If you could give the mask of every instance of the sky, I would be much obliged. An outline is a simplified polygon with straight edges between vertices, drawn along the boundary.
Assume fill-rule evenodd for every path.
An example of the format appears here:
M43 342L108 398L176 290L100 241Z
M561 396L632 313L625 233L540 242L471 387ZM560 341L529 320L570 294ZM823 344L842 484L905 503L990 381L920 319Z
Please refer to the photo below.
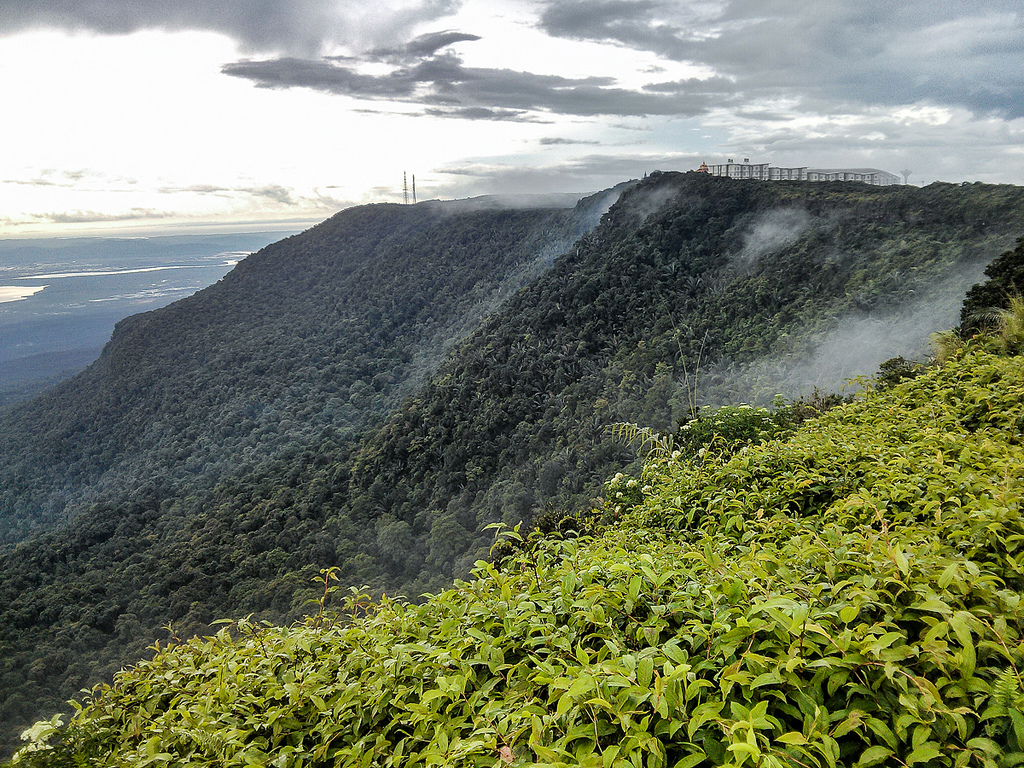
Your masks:
M686 170L732 158L783 166L872 167L907 175L911 184L972 181L1024 184L1024 2L1016 0L343 0L2 0L0 18L0 238L301 228L354 204L404 201L403 176L419 200L501 194L596 191L655 170Z

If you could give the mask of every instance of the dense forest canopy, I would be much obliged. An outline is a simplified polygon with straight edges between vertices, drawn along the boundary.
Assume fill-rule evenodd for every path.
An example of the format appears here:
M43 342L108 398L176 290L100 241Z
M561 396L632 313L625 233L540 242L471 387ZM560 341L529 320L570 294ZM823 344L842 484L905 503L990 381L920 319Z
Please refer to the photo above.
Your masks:
M286 623L307 613L319 569L332 567L342 583L411 598L446 587L489 551L492 524L549 519L591 506L606 479L635 460L635 454L610 434L608 425L628 421L668 431L700 405L791 397L858 371L844 356L857 353L859 372L869 373L894 351L904 319L947 317L919 334L953 324L970 280L1024 231L1024 190L987 185L874 188L859 184L749 183L692 174L659 173L629 187L592 232L588 225L610 196L585 201L573 211L446 211L443 206L379 206L351 210L249 258L220 283L186 302L123 322L96 366L46 396L2 415L0 467L9 540L30 537L0 550L0 708L10 749L16 729L144 654L154 638L208 632L212 620L247 615ZM883 330L856 343L836 334L858 322ZM817 360L824 348L839 366L825 376Z
M89 499L114 498L144 486L203 488L286 451L296 451L318 440L325 428L343 438L357 433L382 415L430 371L445 350L510 293L546 267L595 223L616 193L610 190L569 209L507 210L429 203L413 206L379 205L350 209L305 232L272 245L247 258L217 284L173 305L121 321L98 361L81 374L28 404L0 413L0 541L16 541L74 516Z

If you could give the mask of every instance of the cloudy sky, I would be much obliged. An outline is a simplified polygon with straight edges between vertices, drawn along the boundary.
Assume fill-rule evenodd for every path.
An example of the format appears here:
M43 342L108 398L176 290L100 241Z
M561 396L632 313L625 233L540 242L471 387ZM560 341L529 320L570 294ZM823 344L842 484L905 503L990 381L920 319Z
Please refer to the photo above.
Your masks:
M311 224L350 204L401 200L403 172L416 175L418 199L464 197L490 193L593 191L656 169L686 169L732 157L777 164L910 170L910 183L980 181L1024 184L1024 3L1017 0L345 0L2 0L0 15L0 237L281 227Z

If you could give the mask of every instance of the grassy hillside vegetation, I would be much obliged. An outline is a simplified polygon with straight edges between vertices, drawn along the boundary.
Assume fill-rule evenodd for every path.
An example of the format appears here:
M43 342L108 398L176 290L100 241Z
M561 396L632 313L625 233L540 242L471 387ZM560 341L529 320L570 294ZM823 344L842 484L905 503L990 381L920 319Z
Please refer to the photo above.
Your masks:
M140 655L156 637L210 633L210 620L248 615L285 624L305 613L319 569L334 567L341 583L412 598L447 587L489 552L492 523L551 522L561 514L587 508L604 481L635 458L606 428L617 421L668 429L702 402L737 402L753 392L775 394L779 372L761 360L809 358L846 318L898 317L935 300L935 285L953 286L971 264L979 270L1024 231L1024 189L986 185L876 188L856 184L744 183L699 174L656 174L626 192L594 231L503 303L501 284L478 260L506 257L499 234L549 214L532 212L485 219L429 218L450 252L466 227L473 233L466 270L488 286L487 314L414 393L385 415L404 385L365 375L398 348L413 356L398 371L411 377L420 348L401 329L450 327L454 317L426 304L395 329L389 318L436 294L416 286L439 273L426 258L439 243L425 238L419 251L361 250L380 257L353 271L368 298L349 314L337 314L351 283L330 249L303 256L299 246L319 239L288 240L219 287L223 301L250 307L248 296L286 282L289 296L314 296L262 324L245 313L226 317L216 334L182 304L173 323L157 315L136 320L107 349L108 393L119 391L120 373L144 385L118 422L111 405L91 401L124 435L142 434L135 453L103 458L107 443L47 441L91 412L70 389L59 391L69 415L40 403L38 452L6 454L7 467L28 467L44 485L47 460L64 483L63 451L77 447L83 499L101 495L62 528L0 551L0 714L9 734ZM390 242L406 217L428 216L416 206L355 211L322 231L338 238L338 253L354 242ZM140 484L87 483L90 467L110 460L139 469ZM229 350L243 338L254 359L278 361L235 378ZM357 415L353 375L372 388L377 417ZM234 409L252 391L273 396L251 420ZM404 299L372 288L407 273L411 293ZM151 325L159 340L183 333L174 361L149 342ZM233 384L194 386L209 370ZM947 325L954 323L962 289L949 303ZM37 493L14 484L17 499L44 498ZM331 347L340 337L355 339L351 351ZM878 342L876 363L894 353ZM374 230L371 213L393 223ZM465 289L444 306L462 307ZM13 483L29 476L4 470ZM370 342L388 328L386 343Z
M168 648L90 693L66 728L41 722L15 765L422 766L837 766L905 765L984 766L1017 765L1024 750L1022 605L1024 382L1022 359L994 352L1009 345L976 340L945 364L883 391L869 391L785 436L719 451L714 434L702 448L660 456L645 465L637 486L619 481L607 490L626 517L591 536L534 540L528 552L497 566L480 562L472 578L416 607L398 599L369 604L355 592L288 629L239 620L212 636ZM721 415L725 433L739 417L735 411Z

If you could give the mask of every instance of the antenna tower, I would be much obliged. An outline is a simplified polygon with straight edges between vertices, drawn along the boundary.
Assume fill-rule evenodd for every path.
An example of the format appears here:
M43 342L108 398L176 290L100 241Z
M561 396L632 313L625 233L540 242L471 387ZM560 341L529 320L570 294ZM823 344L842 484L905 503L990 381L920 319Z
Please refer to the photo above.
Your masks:
M408 205L409 201L409 192L408 188L407 175L405 171L403 171L403 186L404 204Z
M416 184L415 173L412 176L412 192L413 204L416 204L417 200L416 193Z

